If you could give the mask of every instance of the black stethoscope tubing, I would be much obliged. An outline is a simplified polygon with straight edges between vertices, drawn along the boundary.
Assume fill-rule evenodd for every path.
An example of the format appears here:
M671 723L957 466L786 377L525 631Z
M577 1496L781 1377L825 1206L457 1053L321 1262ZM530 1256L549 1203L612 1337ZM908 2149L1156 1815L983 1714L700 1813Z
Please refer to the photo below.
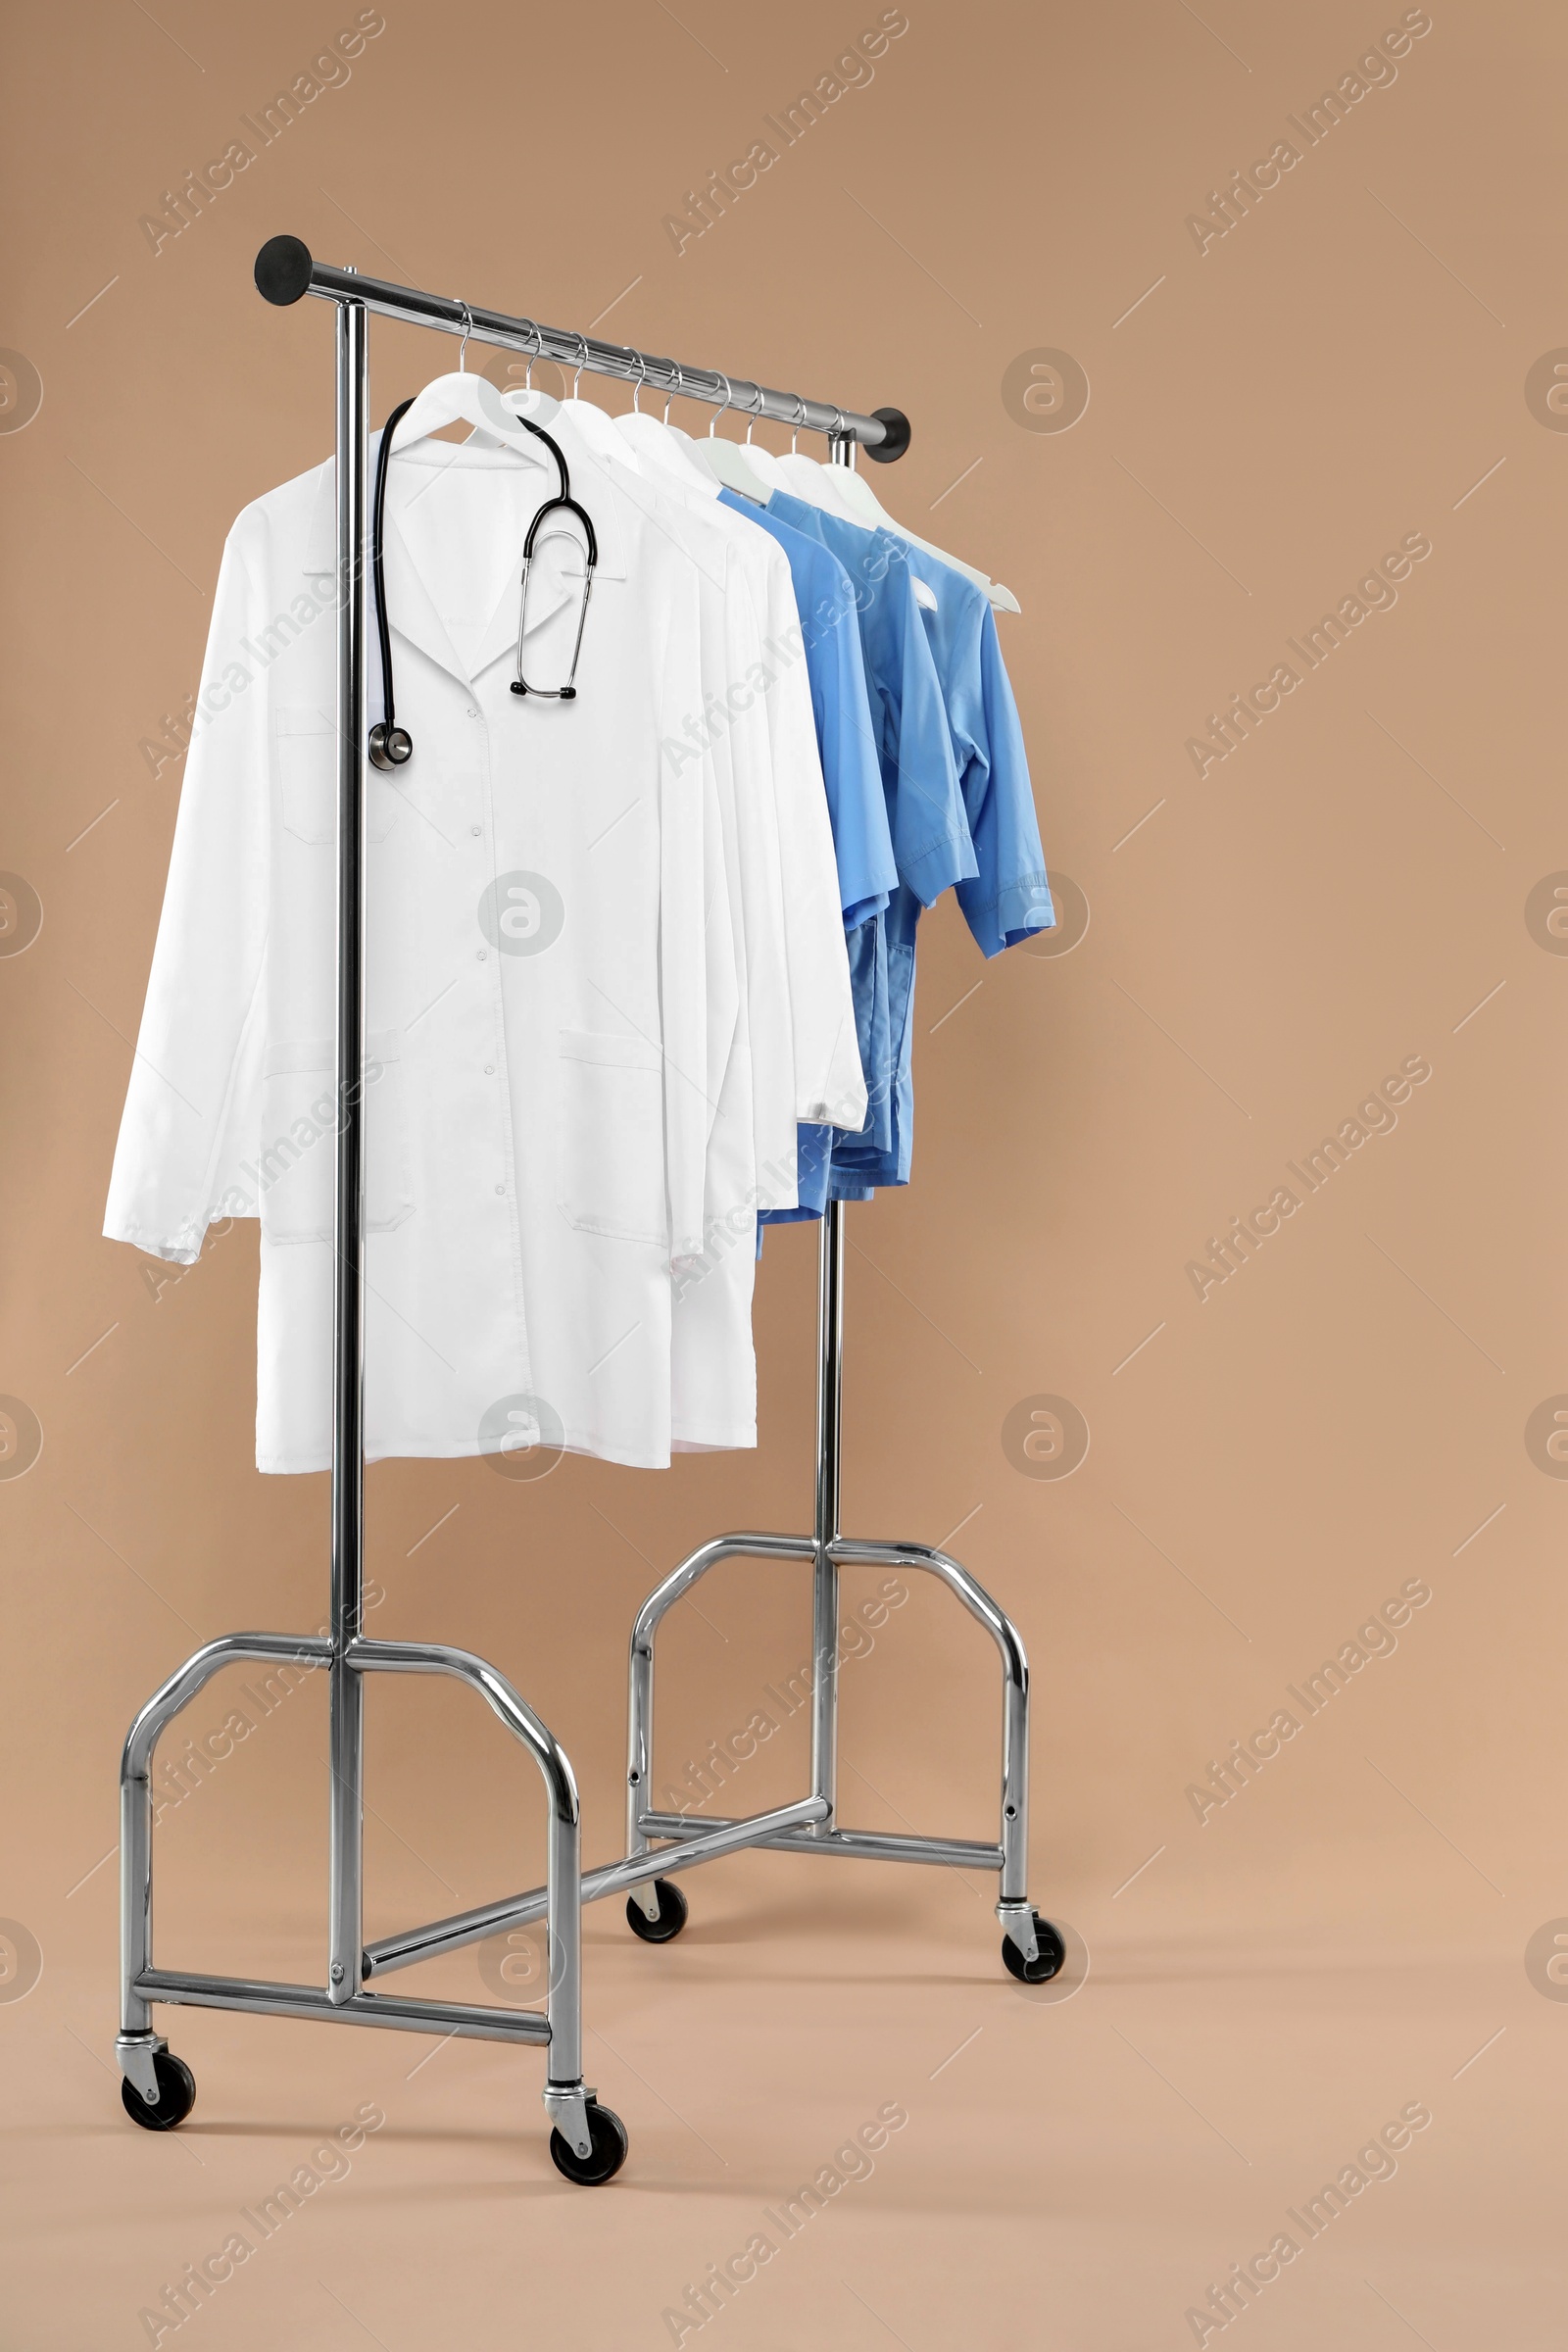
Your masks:
M559 444L544 428L521 416L516 420L545 443L558 465L561 494L543 503L530 522L523 546L519 603L517 673L511 690L514 695L565 700L575 699L575 673L597 561L597 540L591 516L571 495L567 462ZM570 670L566 684L558 690L529 687L521 675L521 644L530 563L546 517L564 512L574 515L582 527L586 541L586 578ZM383 697L383 717L369 731L368 750L371 763L386 771L405 764L413 755L412 736L395 721L392 658L384 580L384 515L389 456L396 427L414 404L412 398L398 405L388 418L379 442L371 513L371 566Z

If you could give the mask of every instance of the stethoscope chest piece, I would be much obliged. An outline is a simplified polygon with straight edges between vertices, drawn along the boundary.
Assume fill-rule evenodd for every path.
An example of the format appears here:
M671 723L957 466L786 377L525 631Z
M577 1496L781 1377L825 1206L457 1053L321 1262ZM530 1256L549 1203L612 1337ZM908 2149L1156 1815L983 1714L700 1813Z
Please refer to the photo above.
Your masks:
M370 763L383 771L389 771L407 762L412 756L413 746L411 737L406 729L395 725L390 727L384 722L378 722L370 729L368 747Z

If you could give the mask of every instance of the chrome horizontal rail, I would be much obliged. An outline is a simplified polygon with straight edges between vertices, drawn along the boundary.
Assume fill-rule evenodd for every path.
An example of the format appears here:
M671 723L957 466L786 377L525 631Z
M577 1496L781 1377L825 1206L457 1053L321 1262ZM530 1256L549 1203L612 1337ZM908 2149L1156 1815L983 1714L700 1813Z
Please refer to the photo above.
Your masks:
M771 1832L747 1842L808 1853L836 1853L849 1859L879 1860L999 1871L1004 1865L1004 1852L1000 1843L833 1829L810 1834L790 1830ZM735 1826L724 1820L705 1825L684 1815L650 1811L639 1814L637 1828L646 1837L685 1840L704 1836L705 1827L721 1830ZM666 1873L676 1867L680 1858L665 1851L659 1858Z
M809 1797L757 1816L699 1825L696 1836L681 1847L630 1857L583 1875L582 1903L612 1898L645 1882L767 1840L775 1832L821 1822L829 1809L821 1799ZM386 1973L527 1924L545 1915L547 1890L542 1887L371 1943L364 1953L366 1977Z
M366 310L476 342L513 350L577 371L598 373L659 393L736 410L737 414L858 442L882 463L902 457L909 442L909 420L896 408L865 415L733 376L542 323L317 262L300 239L281 235L269 240L257 256L254 280L266 300L282 307L308 295L362 305Z
M133 1989L143 2000L201 2006L474 2038L549 2044L550 2027L544 2013L359 1993L335 2004L326 1991L316 1987L147 1969L135 1980Z

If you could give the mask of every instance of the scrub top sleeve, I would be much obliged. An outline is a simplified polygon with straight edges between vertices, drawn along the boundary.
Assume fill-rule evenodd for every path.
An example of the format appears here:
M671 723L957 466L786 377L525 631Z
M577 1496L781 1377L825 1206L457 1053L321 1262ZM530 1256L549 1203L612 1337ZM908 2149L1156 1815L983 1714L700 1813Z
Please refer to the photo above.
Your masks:
M270 757L267 674L244 649L261 638L270 621L260 584L263 521L252 511L238 518L223 553L150 977L111 1179L104 1233L173 1263L194 1263L210 1223L260 1210L255 1182L243 1165L259 1157L270 869Z
M899 779L893 815L893 844L901 879L924 906L930 906L947 888L979 872L969 834L938 672L916 601L913 578L901 557L893 557L877 593L888 598L893 655L900 691L886 705Z
M802 619L809 649L812 695L837 858L844 927L849 931L885 909L899 879L877 755L876 739L852 584L843 566L823 552L832 587Z
M970 833L978 862L978 874L957 886L957 899L976 942L988 958L1055 923L1017 709L1001 655L994 617L988 606L982 608L977 652L979 706L976 742L963 782Z

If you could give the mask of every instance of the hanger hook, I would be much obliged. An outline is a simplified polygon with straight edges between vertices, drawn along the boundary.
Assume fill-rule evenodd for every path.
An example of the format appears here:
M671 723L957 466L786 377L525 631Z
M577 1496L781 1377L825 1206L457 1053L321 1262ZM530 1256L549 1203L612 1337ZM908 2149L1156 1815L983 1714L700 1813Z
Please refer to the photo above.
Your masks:
M808 421L806 405L803 398L796 393L790 396L795 401L799 414L792 428L791 453L795 454L798 447L798 434L800 429Z
M640 414L640 393L647 376L647 359L639 352L634 354L638 362L639 375L634 386L633 403L634 413Z
M718 416L727 412L734 404L733 386L730 379L715 369L714 373L724 385L726 397L723 406L715 411L710 420L709 438L714 437Z
M580 378L588 359L588 341L585 334L578 330L577 335L581 355L578 361L574 376L573 389L573 400L579 397Z
M458 367L459 372L466 372L466 344L472 330L472 315L469 306L460 298L454 298L464 312L464 329L460 345Z
M667 427L670 404L677 391L684 397L683 378L683 371L679 364L670 361L670 367L676 379L674 388L666 390L662 421Z
M756 396L755 405L750 409L746 437L746 446L752 445L756 422L762 412L762 394L760 386L754 384L753 389Z

